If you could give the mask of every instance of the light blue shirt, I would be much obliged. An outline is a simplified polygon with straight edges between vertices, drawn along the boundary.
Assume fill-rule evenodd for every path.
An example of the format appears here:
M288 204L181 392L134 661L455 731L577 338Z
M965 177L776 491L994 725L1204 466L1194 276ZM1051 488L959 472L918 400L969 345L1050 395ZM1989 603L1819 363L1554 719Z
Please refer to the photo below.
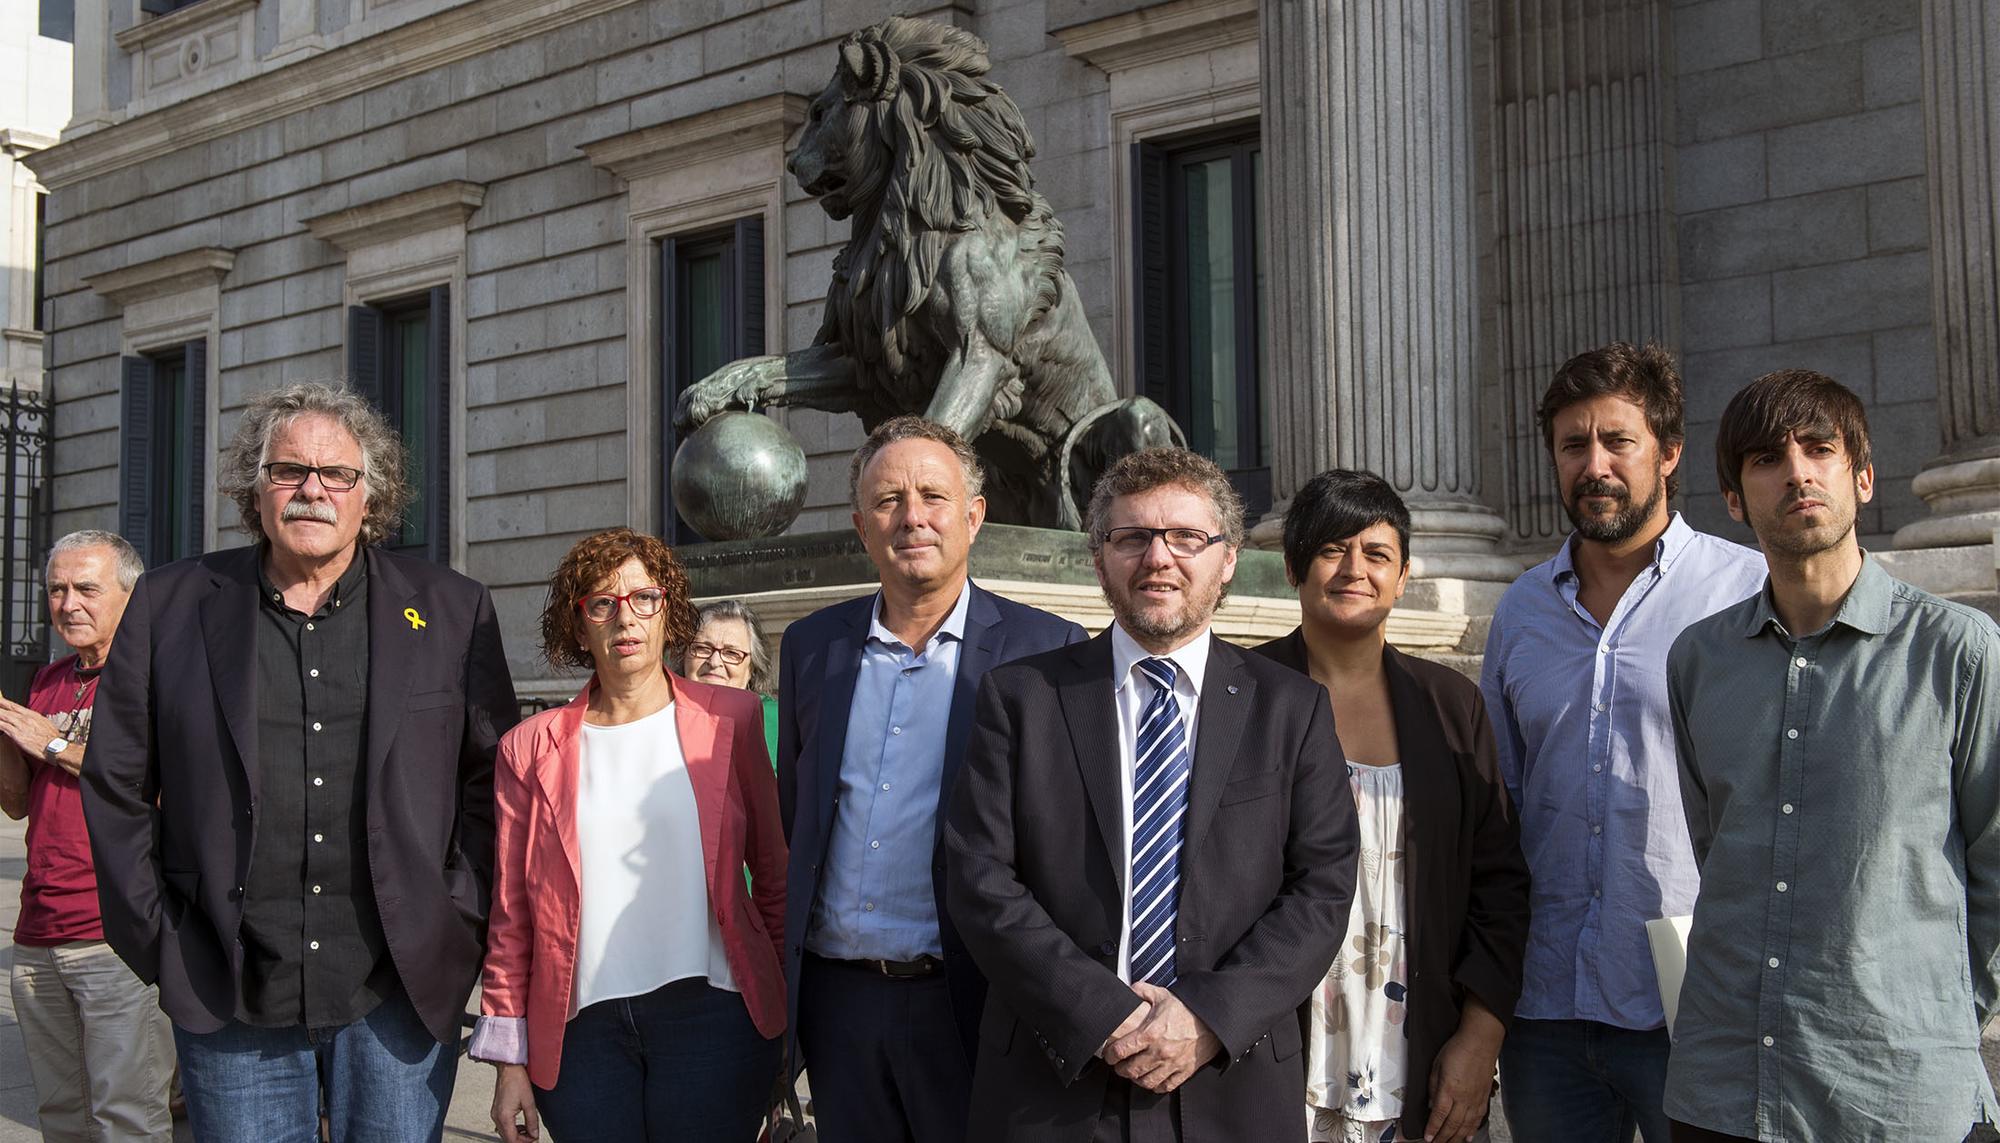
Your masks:
M1481 684L1495 728L1501 772L1520 815L1521 844L1532 874L1530 929L1517 1017L1595 1021L1630 1029L1660 1029L1665 1021L1644 924L1650 919L1692 913L1698 880L1682 805L1666 685L1667 652L1686 626L1754 594L1763 583L1766 567L1757 551L1691 529L1676 512L1657 544L1654 561L1633 580L1602 627L1577 600L1581 585L1571 557L1574 536L1553 558L1524 574L1505 592L1487 641Z
M923 955L942 956L938 912L932 874L946 738L970 596L969 583L939 630L921 651L909 647L883 626L878 592L850 708L832 831L806 947L824 958L911 960Z

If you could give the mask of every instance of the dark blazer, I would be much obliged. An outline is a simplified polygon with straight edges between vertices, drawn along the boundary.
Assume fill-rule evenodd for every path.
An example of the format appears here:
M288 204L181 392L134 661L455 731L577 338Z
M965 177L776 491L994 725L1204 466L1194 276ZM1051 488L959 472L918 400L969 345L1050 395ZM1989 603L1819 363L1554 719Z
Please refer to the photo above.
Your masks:
M1404 781L1406 948L1410 984L1407 1022L1409 1087L1404 1096L1403 1133L1417 1139L1429 1119L1428 1078L1438 1052L1457 1029L1466 993L1476 994L1503 1023L1511 1023L1520 990L1529 917L1529 873L1519 845L1517 817L1498 770L1493 734L1479 688L1455 670L1385 647L1384 660ZM1306 675L1308 662L1302 629L1257 648L1257 653ZM1300 1007L1300 1028L1309 1029L1309 1007Z
M832 829L850 709L876 598L873 594L826 607L788 626L781 641L777 770L781 813L790 846L785 927L789 1028L796 1028L799 981L804 945ZM948 726L937 817L939 837L972 722L976 688L989 669L1016 658L1087 639L1087 634L1077 623L994 594L972 583ZM943 884L944 859L941 846L934 850L933 871L947 981L953 1012L970 1061L975 1052L977 1029L986 989L947 914Z
M256 822L258 770L255 640L260 546L220 551L162 566L138 579L101 683L82 785L107 941L141 979L159 986L161 1006L178 1025L197 1033L213 1032L235 1018L244 954L237 938ZM429 1030L441 1042L454 1041L481 960L494 848L492 776L498 737L519 719L492 599L485 587L445 567L367 547L369 652L364 776L368 866L386 941L402 986Z
M1090 1139L1111 1083L1124 1084L1094 1053L1138 1003L1116 972L1125 907L1123 813L1109 632L1089 643L1035 656L988 675L946 830L948 907L969 949L991 983L974 1077L969 1141L1077 1143ZM1353 889L1359 830L1324 687L1218 639L1213 642L1203 685L1182 851L1175 994L1220 1038L1223 1051L1178 1090L1179 1120L1185 1141L1304 1140L1303 1059L1295 1011L1323 976L1344 935ZM1134 1103L1154 1098L1135 1088Z

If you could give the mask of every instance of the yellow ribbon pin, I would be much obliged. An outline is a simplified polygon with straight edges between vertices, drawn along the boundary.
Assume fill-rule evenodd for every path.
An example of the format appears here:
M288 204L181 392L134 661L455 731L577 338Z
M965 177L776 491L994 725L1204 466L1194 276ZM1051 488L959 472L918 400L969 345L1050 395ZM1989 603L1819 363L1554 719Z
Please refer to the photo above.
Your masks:
M414 631L426 626L427 622L414 607L404 608L403 615L410 623Z

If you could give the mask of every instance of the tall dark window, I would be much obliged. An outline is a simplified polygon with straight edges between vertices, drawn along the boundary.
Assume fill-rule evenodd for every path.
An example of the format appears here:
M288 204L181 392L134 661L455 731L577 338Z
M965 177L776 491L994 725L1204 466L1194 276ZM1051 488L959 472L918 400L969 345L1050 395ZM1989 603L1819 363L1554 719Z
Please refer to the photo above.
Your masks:
M121 534L138 549L149 567L198 554L203 550L205 476L206 342L197 338L176 349L123 359L120 496Z
M38 25L38 34L43 37L70 43L74 43L75 0L39 0Z
M450 303L448 287L440 286L418 295L349 309L349 376L357 388L380 408L407 448L410 460L408 477L415 494L399 533L387 546L395 550L447 564L450 558L450 425Z
M672 544L696 542L702 538L678 515L671 502L671 463L679 442L672 422L675 405L682 391L731 360L765 353L764 247L762 218L745 218L725 228L663 239L660 243L659 323L661 478L661 534Z
M1212 458L1228 472L1253 513L1271 506L1271 484L1262 423L1262 365L1260 351L1264 304L1261 203L1262 158L1256 125L1224 135L1207 135L1172 144L1140 143L1134 146L1137 292L1139 296L1138 380L1140 392L1161 403L1185 430L1192 448Z
M45 250L46 224L46 193L36 192L35 198L34 265L34 292L32 328L38 331L46 330L47 316L44 309L47 299L46 287L47 273Z

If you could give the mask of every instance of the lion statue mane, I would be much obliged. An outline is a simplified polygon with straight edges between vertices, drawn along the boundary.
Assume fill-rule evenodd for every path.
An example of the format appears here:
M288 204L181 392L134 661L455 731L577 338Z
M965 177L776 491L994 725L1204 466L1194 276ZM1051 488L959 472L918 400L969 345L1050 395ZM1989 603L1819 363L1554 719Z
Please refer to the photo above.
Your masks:
M793 353L734 361L681 394L676 423L693 427L727 409L794 404L859 415L868 429L893 416L916 412L951 427L973 442L988 468L989 520L1075 528L1095 476L1126 450L1184 440L1167 414L1147 398L1120 399L1064 264L1063 230L1031 175L1034 142L1016 103L989 79L988 47L974 33L932 21L894 17L842 40L832 79L813 100L787 168L830 217L849 220L849 239L835 259L820 331L813 345Z

